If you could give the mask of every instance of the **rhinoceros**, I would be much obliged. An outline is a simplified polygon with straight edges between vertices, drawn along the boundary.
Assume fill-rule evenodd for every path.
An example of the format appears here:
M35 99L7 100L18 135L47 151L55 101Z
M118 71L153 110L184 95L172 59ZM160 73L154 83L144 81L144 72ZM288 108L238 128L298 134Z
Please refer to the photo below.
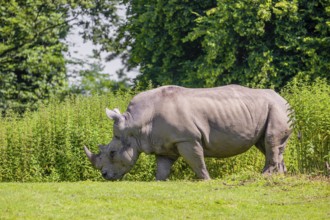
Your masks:
M113 130L113 138L108 145L100 146L99 154L93 154L85 145L84 149L87 156L93 166L101 171L103 177L108 180L114 180L121 179L135 164L141 152L155 155L157 165L156 180L166 180L170 174L171 166L181 155L199 179L208 180L210 177L204 161L204 157L226 158L240 154L255 146L265 155L265 165L262 173L270 174L274 172L285 173L286 169L283 159L283 152L292 131L290 124L289 115L290 108L285 99L271 89L252 89L237 85L228 85L215 88L201 88L195 89L176 86L165 86L140 93L131 100L126 111L122 115L117 108L113 110L106 109L106 115L114 121Z

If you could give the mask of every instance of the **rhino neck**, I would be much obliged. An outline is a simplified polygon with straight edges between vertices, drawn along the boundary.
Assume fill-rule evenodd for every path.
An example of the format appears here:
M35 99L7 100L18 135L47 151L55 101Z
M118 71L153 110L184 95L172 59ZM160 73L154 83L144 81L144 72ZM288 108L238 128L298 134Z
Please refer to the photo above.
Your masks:
M141 129L138 129L138 131L134 136L134 138L136 143L135 147L136 146L138 153L142 153L151 154L153 153L152 146L152 142L150 132L149 130L150 126L145 126Z

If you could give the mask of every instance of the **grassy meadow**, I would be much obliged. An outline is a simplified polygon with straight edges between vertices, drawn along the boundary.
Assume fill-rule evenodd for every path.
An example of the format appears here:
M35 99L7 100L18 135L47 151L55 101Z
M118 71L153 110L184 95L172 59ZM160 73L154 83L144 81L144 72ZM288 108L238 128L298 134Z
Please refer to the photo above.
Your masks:
M97 182L87 181L71 183L66 182L56 183L0 183L0 219L118 219L258 219L330 219L330 188L329 179L310 179L305 176L280 176L264 177L258 174L247 173L240 175L232 175L220 180L202 181L139 182L135 181L111 182Z

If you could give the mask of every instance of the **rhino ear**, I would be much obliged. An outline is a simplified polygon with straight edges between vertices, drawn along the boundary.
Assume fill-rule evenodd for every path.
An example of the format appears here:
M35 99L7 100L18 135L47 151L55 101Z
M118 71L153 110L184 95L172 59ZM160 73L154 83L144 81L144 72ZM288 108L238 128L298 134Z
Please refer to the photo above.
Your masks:
M106 113L109 118L115 121L116 124L118 124L118 122L123 121L125 119L124 116L121 115L118 109L112 110L108 110L110 109L106 108Z

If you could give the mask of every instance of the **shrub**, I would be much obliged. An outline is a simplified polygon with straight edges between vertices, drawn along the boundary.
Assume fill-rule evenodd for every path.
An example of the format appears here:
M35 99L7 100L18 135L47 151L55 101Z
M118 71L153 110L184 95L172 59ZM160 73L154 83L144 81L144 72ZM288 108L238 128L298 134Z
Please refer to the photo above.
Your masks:
M317 79L314 83L310 83L294 80L283 90L282 94L288 101L295 113L291 115L291 119L294 123L294 133L289 143L289 147L287 151L287 156L290 157L289 163L291 172L313 173L320 174L318 173L326 174L325 162L329 163L330 159L330 85L324 80Z
M22 118L13 112L9 112L6 117L0 119L0 181L73 181L89 179L99 179L99 173L92 168L83 151L83 145L87 145L94 151L98 150L97 144L103 144L108 143L112 135L112 124L107 118L105 114L105 107L118 107L122 110L126 109L126 105L131 98L132 94L121 94L117 96L111 94L91 97L76 96L68 97L61 103L56 99L51 100L47 106L43 106L36 112L27 112Z

